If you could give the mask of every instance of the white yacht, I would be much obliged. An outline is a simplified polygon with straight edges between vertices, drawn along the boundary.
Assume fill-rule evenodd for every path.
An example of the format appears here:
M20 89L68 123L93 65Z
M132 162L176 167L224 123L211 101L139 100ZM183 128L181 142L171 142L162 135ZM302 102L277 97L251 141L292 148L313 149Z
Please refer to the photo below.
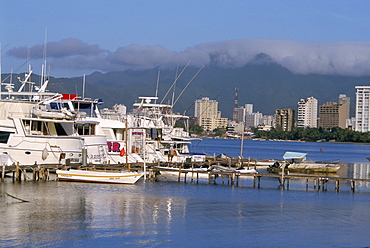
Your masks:
M21 86L17 92L13 92L13 84L10 83L4 84L7 92L0 91L0 154L9 156L12 162L21 165L46 164L77 163L101 164L107 162L107 148L106 137L95 133L96 122L78 120L74 114L64 109L54 109L52 104L61 99L63 95L55 93L45 92L47 81L36 91L33 91L33 84L30 80L32 71L26 77ZM24 91L26 83L30 84L29 91Z
M187 158L196 161L205 161L205 154L193 154L189 152L188 145L191 143L187 133L181 128L174 127L177 118L187 118L186 116L171 114L172 110L170 105L150 103L156 97L139 97L142 102L133 104L137 109L132 113L128 114L117 111L100 111L98 107L101 101L76 96L71 98L64 97L63 106L71 113L78 113L81 118L85 120L98 122L96 133L106 135L108 144L108 159L110 163L143 163L144 161L148 163L165 162L185 162ZM174 156L169 156L170 149L174 150Z

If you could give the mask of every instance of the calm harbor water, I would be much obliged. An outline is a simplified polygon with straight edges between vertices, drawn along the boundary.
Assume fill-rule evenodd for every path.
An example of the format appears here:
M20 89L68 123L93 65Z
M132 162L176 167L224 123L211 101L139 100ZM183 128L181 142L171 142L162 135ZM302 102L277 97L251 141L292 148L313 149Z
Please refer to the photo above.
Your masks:
M246 178L240 187L227 185L200 183L179 183L166 179L155 182L141 180L136 185L118 185L62 182L55 181L37 182L30 181L13 183L9 177L5 182L0 184L1 193L0 198L0 247L122 247L126 246L143 247L339 247L370 247L370 238L368 234L370 227L370 185L364 184L353 194L343 186L342 192L303 190L299 186L302 182L295 182L296 190L280 190L276 181L263 182L260 189L251 188L252 181ZM348 177L369 178L369 163L364 158L370 154L370 146L349 144L254 141L245 141L243 157L260 158L281 158L285 151L307 152L311 160L340 160L347 163L343 175ZM203 151L209 154L225 153L231 156L238 156L240 152L240 140L219 140L207 139L192 146L193 151ZM5 195L5 192L30 202L22 203Z

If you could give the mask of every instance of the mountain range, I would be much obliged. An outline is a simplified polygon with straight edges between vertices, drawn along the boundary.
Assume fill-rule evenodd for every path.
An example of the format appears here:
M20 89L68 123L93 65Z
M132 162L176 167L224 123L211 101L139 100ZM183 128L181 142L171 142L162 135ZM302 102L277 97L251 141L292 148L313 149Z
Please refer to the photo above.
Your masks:
M170 103L178 98L174 107L175 111L193 116L194 110L194 101L204 96L218 101L218 105L223 117L232 118L234 102L235 88L238 88L238 105L243 106L248 103L254 104L254 112L258 111L266 115L274 113L275 109L282 108L290 108L297 109L297 103L300 99L312 96L319 100L319 105L329 101L338 102L338 94L345 94L351 98L351 116L354 116L355 86L360 85L370 85L370 77L343 76L337 75L320 75L316 74L302 75L295 74L274 61L266 54L259 54L243 67L222 67L211 65L204 67L194 79L193 78L201 68L188 66L181 75L182 68L162 68L158 67L145 70L135 70L117 71L104 73L96 72L86 76L85 97L100 98L104 101L103 107L112 107L115 103L127 105L128 110L132 109L132 104L137 101L139 96L155 96L158 80L158 90L159 102ZM58 78L50 77L49 91L54 92L77 94L82 95L83 82L82 77ZM169 91L178 74L180 75L174 87ZM35 74L32 80L39 83L39 77ZM157 81L159 70L161 75ZM16 75L22 77L25 75ZM162 98L167 95L166 99Z

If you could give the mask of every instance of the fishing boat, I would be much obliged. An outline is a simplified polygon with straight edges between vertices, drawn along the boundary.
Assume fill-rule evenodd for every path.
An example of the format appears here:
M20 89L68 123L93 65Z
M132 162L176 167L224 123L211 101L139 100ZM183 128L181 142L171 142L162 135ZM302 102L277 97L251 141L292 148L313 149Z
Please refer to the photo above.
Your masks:
M96 130L95 135L102 135L106 137L107 147L107 156L110 164L141 163L145 161L135 152L139 149L133 145L138 143L141 149L143 145L142 142L135 142L137 133L143 134L143 130L135 131L130 127L130 123L133 122L130 117L114 110L110 111L107 115L106 109L102 114L98 107L102 102L102 100L81 97L77 95L63 94L63 97L60 102L62 106L66 106L66 110L70 113L78 113L78 119L97 123L95 130Z
M68 170L56 170L58 180L63 181L67 181L90 182L105 183L120 184L133 184L137 182L143 175L143 173L135 172L114 171L92 170L77 170L72 169Z
M196 162L205 162L206 155L202 153L193 153L189 151L189 145L195 140L201 140L199 139L191 138L188 132L183 129L184 128L175 127L176 122L181 119L184 120L185 126L188 126L188 116L174 113L173 105L157 103L158 97L138 97L142 101L133 104L133 106L137 108L135 113L131 114L135 117L135 122L130 122L139 127L147 130L146 141L147 161L152 162L170 162L181 163L189 161Z
M337 161L332 161L328 162L324 161L307 161L306 158L307 153L293 152L286 152L283 157L284 160L280 162L276 162L272 165L269 166L268 170L271 172L279 172L283 170L283 169L288 172L311 173L335 173L341 168L342 164Z

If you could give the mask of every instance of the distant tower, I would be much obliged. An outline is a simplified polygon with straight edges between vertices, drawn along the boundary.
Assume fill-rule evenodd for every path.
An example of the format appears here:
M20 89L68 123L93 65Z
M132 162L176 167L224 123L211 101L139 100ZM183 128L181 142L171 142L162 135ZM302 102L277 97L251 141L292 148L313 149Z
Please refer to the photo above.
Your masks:
M235 88L235 93L234 104L234 108L237 108L238 106L238 88Z
M238 105L238 88L235 88L234 106L233 115L233 121L238 121L238 111L237 113Z

